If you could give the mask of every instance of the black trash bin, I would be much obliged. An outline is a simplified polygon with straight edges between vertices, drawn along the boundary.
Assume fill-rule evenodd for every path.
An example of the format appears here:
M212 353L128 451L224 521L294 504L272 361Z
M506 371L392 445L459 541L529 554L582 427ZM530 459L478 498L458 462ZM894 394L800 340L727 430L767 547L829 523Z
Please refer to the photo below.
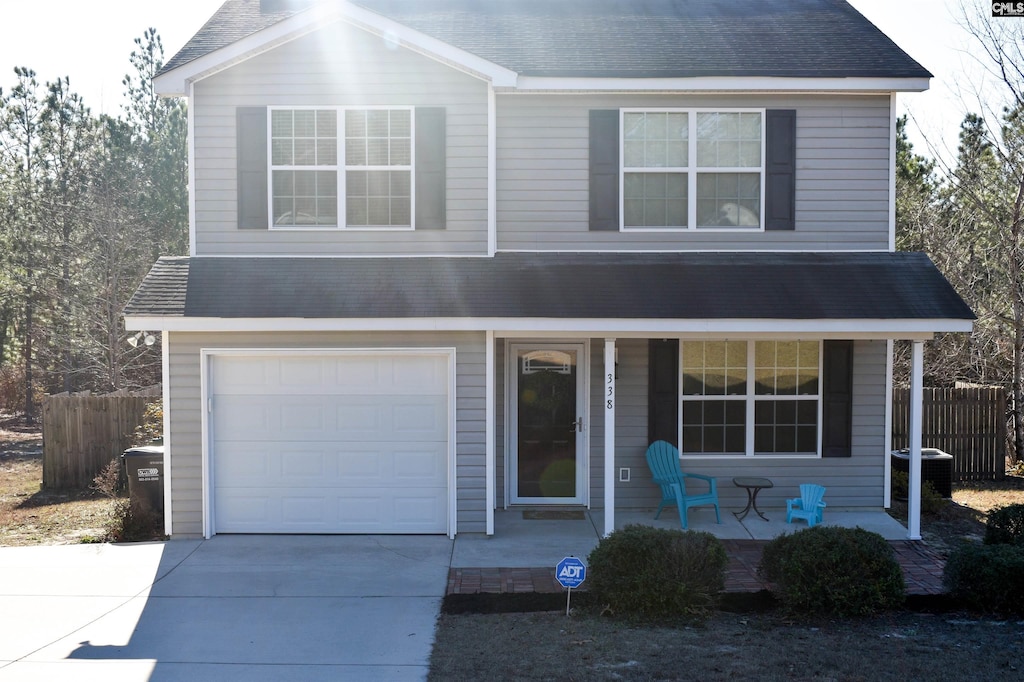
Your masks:
M122 455L122 461L127 475L131 505L134 512L156 514L162 517L164 508L163 503L164 486L163 473L163 462L164 450L163 446L143 446L127 449Z
M948 499L952 497L952 485L954 456L935 448L922 448L922 481L931 482L936 491L943 497ZM909 450L905 449L891 452L892 462L892 470L909 473Z

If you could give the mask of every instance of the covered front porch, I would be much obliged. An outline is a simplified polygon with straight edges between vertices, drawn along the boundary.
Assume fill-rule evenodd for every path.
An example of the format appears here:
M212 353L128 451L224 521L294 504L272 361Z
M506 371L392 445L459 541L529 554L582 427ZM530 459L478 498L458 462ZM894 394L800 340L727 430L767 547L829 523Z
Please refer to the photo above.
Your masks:
M489 566L529 567L552 566L565 556L586 557L605 534L605 515L602 509L541 510L512 508L494 511L495 533L491 536L473 533L465 533L456 535L452 567ZM808 527L803 521L786 524L784 509L770 507L761 510L769 520L765 521L752 512L741 521L733 514L733 510L723 505L721 509L721 524L716 523L713 507L694 508L689 511L688 524L690 530L707 532L722 540L753 540L766 541L786 533L792 533ZM860 527L878 533L889 540L907 540L907 529L883 510L862 510L840 511L827 510L822 526ZM634 524L673 529L680 529L679 518L674 507L664 509L659 519L654 520L654 511L617 511L614 518L616 530Z
M448 594L558 592L562 589L554 580L554 567L565 556L575 556L585 561L604 534L605 515L599 510L549 510L545 513L515 508L495 511L495 535L462 534L456 535L449 573ZM688 529L708 532L722 540L729 558L725 588L727 592L755 592L767 587L756 571L764 544L777 536L807 528L804 522L786 524L784 509L770 507L764 510L768 522L751 513L740 522L729 508L722 507L721 524L716 523L713 508L690 509ZM943 560L919 541L907 541L907 529L883 510L828 510L822 525L861 528L880 534L891 542L904 572L908 594L938 594L942 592L941 580ZM615 514L616 530L632 523L679 530L680 523L674 508L669 508L655 521L653 511L620 511Z

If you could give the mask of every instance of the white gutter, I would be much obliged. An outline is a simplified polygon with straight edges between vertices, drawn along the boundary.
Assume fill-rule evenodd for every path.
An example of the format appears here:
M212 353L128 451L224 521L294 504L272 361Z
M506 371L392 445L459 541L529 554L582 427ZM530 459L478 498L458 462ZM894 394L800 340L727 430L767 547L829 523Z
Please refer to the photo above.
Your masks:
M477 331L492 330L501 337L515 336L575 334L645 338L651 334L696 338L727 334L743 334L745 338L800 338L805 337L851 339L899 339L928 340L937 332L970 332L974 326L971 320L947 319L908 319L886 320L848 319L822 320L762 319L611 319L599 318L577 319L532 318L239 318L125 316L126 330L156 330L198 332L305 331Z

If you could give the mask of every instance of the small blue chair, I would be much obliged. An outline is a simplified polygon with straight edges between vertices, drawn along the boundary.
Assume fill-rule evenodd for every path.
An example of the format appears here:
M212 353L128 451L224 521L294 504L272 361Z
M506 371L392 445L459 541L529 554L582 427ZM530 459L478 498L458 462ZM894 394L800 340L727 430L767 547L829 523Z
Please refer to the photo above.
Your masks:
M673 445L665 441L656 441L649 446L646 453L646 458L655 483L661 487L662 498L654 519L658 519L663 507L677 505L682 529L688 529L687 512L690 507L699 506L714 505L717 523L721 524L716 478L697 474L689 474L681 472L679 452ZM685 479L698 479L707 483L709 488L708 492L701 494L687 494Z
M792 523L793 518L800 518L806 520L810 528L823 521L823 512L827 504L822 500L827 488L817 484L800 484L801 497L787 500L787 523Z

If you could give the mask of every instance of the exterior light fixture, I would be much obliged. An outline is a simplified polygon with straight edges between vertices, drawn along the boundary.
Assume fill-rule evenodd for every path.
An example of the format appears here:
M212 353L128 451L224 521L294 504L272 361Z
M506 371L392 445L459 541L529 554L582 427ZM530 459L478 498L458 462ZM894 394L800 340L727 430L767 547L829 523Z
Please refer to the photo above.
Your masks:
M152 334L145 331L140 331L127 339L128 344L133 347L137 347L140 341L146 346L153 346L157 338Z

